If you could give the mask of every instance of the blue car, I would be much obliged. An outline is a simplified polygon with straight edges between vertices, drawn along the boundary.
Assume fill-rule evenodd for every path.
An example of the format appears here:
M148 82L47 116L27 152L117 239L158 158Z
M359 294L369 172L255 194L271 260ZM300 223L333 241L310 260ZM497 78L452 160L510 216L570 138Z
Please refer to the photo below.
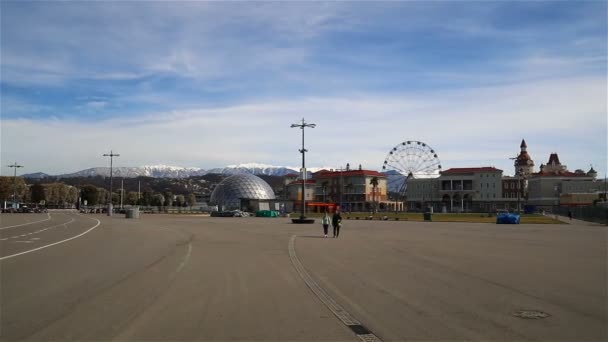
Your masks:
M507 213L501 213L497 215L496 224L520 224L520 216L519 214L511 213L505 212Z

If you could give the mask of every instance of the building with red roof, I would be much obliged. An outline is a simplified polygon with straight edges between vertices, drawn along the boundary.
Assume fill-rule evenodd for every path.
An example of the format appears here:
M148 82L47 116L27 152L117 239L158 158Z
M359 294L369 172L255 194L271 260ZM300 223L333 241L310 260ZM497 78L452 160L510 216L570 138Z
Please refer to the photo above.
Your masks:
M335 203L339 204L343 211L355 211L360 212L364 211L385 210L395 211L396 210L403 210L403 203L395 201L389 200L388 196L387 179L386 175L380 172L372 170L358 169L352 169L347 165L346 169L321 170L313 174L313 178L317 181L317 186L315 196L316 201L322 203Z

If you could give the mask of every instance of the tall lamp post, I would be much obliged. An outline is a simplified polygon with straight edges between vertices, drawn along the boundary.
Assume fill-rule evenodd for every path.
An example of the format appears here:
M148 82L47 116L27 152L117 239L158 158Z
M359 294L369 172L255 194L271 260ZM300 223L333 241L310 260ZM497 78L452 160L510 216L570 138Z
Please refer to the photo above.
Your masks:
M14 169L13 194L13 209L17 209L16 200L16 174L17 168L21 168L25 166L19 165L15 162L14 164L7 166Z
M521 210L520 211L520 206L521 188L521 177L523 170L524 169L520 168L517 173L517 213L520 214Z
M110 157L110 190L108 204L108 211L107 215L112 217L112 210L113 212L112 203L112 198L113 168L113 157L117 157L121 155L117 154L114 154L112 150L109 154L103 154L104 157Z
M307 219L305 216L305 192L306 174L307 174L305 166L305 152L307 152L304 144L305 140L304 135L304 129L307 127L311 128L315 128L317 124L311 123L306 123L303 117L301 123L291 125L291 128L300 128L302 132L302 148L299 150L302 155L302 200L301 215L299 219L292 219L292 223L314 223L314 219Z

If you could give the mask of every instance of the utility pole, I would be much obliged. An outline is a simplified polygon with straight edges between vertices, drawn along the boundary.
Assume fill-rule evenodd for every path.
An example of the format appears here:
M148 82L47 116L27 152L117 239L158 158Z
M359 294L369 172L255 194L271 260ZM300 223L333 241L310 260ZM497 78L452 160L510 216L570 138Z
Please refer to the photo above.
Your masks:
M7 166L14 169L13 194L13 209L17 209L16 196L16 174L17 168L22 168L25 166L19 165L15 162L14 164Z
M304 129L307 127L311 128L315 128L317 124L311 123L306 123L303 117L301 123L297 124L292 124L290 128L300 128L302 132L302 149L299 150L302 155L302 202L301 215L299 220L295 219L292 220L293 223L314 223L314 219L309 219L309 220L305 218L305 188L306 178L307 174L305 166L305 152L307 152L304 144L305 140L304 135Z
M121 180L121 189L120 204L120 208L123 209L123 205L124 189L124 176Z
M103 156L108 157L110 157L110 190L108 204L108 216L112 216L112 210L113 212L112 203L112 197L113 167L113 157L117 157L121 155L117 154L114 154L112 150L109 154L103 154Z

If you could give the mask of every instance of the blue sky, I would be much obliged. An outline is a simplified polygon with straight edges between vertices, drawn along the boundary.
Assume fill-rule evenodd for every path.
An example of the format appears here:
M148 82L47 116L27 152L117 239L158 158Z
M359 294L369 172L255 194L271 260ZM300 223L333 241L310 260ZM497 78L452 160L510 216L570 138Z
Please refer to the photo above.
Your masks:
M420 140L436 149L444 167L495 166L512 175L512 161L524 137L537 167L555 151L570 169L588 169L591 163L603 177L607 163L607 6L605 1L569 2L532 1L526 2L163 2L13 2L1 1L1 146L2 175L11 173L6 166L14 161L26 166L24 173L40 171L55 174L108 164L101 155L111 149L121 154L116 165L129 166L160 164L205 168L252 162L286 166L299 165L299 132L288 127L304 117L318 127L307 132L309 166L361 165L378 170L390 149L404 140Z

